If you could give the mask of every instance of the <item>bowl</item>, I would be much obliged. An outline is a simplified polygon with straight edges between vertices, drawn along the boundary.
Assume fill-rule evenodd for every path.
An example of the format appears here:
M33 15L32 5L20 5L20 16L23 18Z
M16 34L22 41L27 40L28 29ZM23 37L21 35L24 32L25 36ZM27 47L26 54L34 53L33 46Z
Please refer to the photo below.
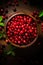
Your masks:
M18 13L13 15L7 20L7 23L6 23L6 34L8 39L8 38L12 45L20 48L25 48L30 46L35 43L38 37L38 30L37 30L37 24L35 20L28 15L23 13ZM23 32L21 33L21 29L19 30L20 24L22 26L22 29L23 29L23 27L22 24L24 25L27 25L24 27L24 30L26 30L26 32ZM33 30L31 31L30 29L28 29L29 26L32 27L32 30L34 26L34 31ZM27 34L27 37L24 38L23 36L25 36L25 33L30 32ZM32 22L31 21L30 22L28 20L29 20L30 17L32 19ZM15 29L17 31L19 30L20 31L15 33ZM34 32L36 30L36 33L35 32L36 36L34 36ZM11 26L13 30L11 31ZM10 28L10 32L8 32ZM35 25L33 25L33 22ZM26 23L28 21L28 23ZM19 23L17 24L17 22ZM20 39L21 41L19 41ZM13 25L14 22L14 25ZM23 23L21 24L21 23ZM15 26L17 26L15 27ZM27 26L27 28L26 27ZM16 27L18 27L16 28ZM28 31L27 30L28 29ZM7 33L9 33L7 34ZM8 35L8 34L10 34ZM19 36L21 36L19 37ZM16 39L16 38L18 38ZM21 38L19 39L19 38ZM24 39L26 39L24 40ZM17 18L18 17L18 18ZM18 20L17 19L18 19ZM16 23L15 23L16 22ZM25 23L25 24L24 24ZM13 27L12 26L13 26ZM33 32L32 32L33 31ZM12 32L12 33L11 32ZM33 37L32 36L33 36ZM17 40L18 40L18 41Z

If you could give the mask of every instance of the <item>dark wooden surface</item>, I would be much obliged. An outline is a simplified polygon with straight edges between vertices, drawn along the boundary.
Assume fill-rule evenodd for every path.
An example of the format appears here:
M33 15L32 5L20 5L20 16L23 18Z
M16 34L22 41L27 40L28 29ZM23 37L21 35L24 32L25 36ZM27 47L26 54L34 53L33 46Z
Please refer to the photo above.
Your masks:
M11 56L3 56L3 52L0 56L0 65L11 65L9 64L14 65L22 65L26 64L27 65L32 64L36 65L34 64L40 64L40 63L42 59L39 58L42 58L43 54L42 56L43 46L43 37L39 36L37 40L34 44L35 45L33 45L29 47L24 49L16 48L15 53L16 53L15 57ZM22 9L24 13L24 10L27 14L33 12L35 9L42 10L43 7L38 5L36 1L36 5L34 4L33 6L33 3L28 3L30 4L25 5L22 3L18 6L20 7L16 7L18 11L17 12L21 11L22 13ZM9 15L12 11L9 7ZM13 11L12 15L14 13ZM10 16L8 15L7 13L8 17ZM19 3L20 3L20 2L19 1ZM41 3L42 3L42 2L41 1ZM41 4L40 3L40 5L41 5ZM39 43L41 44L38 44ZM40 53L41 53L41 54L40 55Z

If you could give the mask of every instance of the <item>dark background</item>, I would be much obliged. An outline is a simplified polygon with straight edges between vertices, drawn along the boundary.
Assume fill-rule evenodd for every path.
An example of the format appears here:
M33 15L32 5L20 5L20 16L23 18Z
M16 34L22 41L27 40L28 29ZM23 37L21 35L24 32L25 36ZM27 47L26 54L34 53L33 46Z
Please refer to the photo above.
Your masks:
M43 59L43 52L42 54L43 50L43 37L39 36L37 41L34 43L36 44L34 44L28 48L22 49L18 48L17 47L15 51L16 55L15 57L11 56L3 56L3 54L0 55L0 65L11 65L9 64L14 65L18 65L16 64L21 65L27 64L26 65L32 64L36 65L34 64L38 64L38 65L43 62L42 57ZM34 7L35 6L40 8L38 9L42 8L43 8L43 1L41 0L29 0L30 5ZM8 2L10 0L0 0L0 5L2 5ZM40 44L41 45L38 44L39 42ZM11 1L12 1L13 0L11 0ZM42 9L42 10L43 10L43 9Z

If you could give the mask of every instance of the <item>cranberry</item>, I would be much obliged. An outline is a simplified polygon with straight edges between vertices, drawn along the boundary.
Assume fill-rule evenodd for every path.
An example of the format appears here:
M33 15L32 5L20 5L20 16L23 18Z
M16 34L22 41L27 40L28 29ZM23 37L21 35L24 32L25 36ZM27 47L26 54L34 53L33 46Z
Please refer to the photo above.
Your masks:
M23 34L23 31L21 31L20 34Z
M43 23L41 23L41 29L43 33Z
M23 0L24 4L27 4L27 0Z
M18 41L18 45L19 44L22 42Z
M28 33L25 33L26 36L28 36Z
M13 11L16 12L16 8L14 8Z
M18 29L18 32L20 32L20 29Z
M2 27L0 27L0 31L2 31Z
M26 17L24 17L24 21L26 21Z
M25 42L27 41L23 40L24 43L27 43Z
M10 37L10 40L12 40L12 37Z
M34 34L35 37L38 35Z
M29 18L29 23L33 22L32 21L32 18Z
M32 29L28 30L31 32L29 33L32 33Z
M6 18L5 15L2 15L2 18L5 19Z

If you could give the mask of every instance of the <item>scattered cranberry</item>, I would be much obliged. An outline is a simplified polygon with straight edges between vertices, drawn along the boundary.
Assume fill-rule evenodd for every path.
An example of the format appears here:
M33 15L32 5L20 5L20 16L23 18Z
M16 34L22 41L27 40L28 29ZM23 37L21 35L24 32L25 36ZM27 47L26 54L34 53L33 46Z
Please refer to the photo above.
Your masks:
M5 15L2 15L3 20L6 18Z
M41 30L43 33L43 21L41 24Z
M16 8L14 8L13 11L16 12Z
M12 6L15 6L14 2L13 1Z
M5 13L7 14L8 13L8 9L5 9Z
M11 0L10 2L9 0L7 4L10 6L11 6L12 2L11 4Z
M38 11L34 11L33 13L34 15L38 15L40 13Z
M0 27L0 31L2 31L2 27Z
M17 7L19 5L18 0L14 0L14 3Z
M39 11L34 11L32 14L32 16L36 18L38 21L39 19L39 21L36 22L40 23L40 21L39 16Z
M23 0L24 4L27 4L27 0Z

